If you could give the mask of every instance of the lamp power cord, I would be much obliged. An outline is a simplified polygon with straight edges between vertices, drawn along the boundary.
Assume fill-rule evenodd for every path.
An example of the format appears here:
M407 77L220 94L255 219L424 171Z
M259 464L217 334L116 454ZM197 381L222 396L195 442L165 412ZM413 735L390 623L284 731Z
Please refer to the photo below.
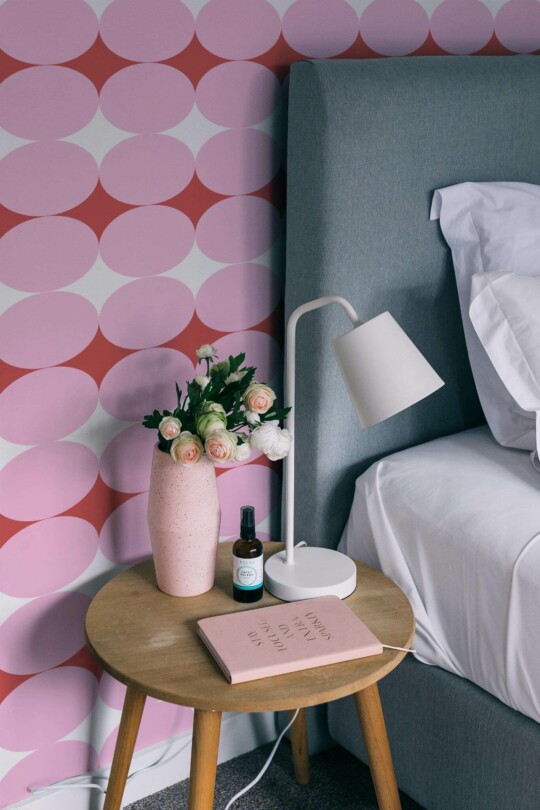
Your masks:
M279 735L265 763L256 777L252 781L229 800L225 810L229 810L236 801L255 786L261 779L269 767L286 732L290 729L297 717L300 710L298 708L292 718ZM85 776L75 776L47 786L28 787L28 791L35 794L64 789L95 789L106 795L106 789L101 785L95 782L81 784L74 781ZM182 751L192 743L191 737L182 747L167 757L162 756L152 763L129 774L127 782L140 774L171 761ZM95 773L86 776L98 777Z

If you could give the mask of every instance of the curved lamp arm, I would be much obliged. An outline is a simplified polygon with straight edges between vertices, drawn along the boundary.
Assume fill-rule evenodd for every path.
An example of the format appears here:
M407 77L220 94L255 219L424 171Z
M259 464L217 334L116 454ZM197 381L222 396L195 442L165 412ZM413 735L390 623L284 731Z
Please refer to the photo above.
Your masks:
M354 326L358 326L362 323L352 305L344 298L337 296L325 296L301 305L293 311L289 318L287 326L285 352L286 363L285 382L285 403L292 408L286 419L286 426L292 437L291 447L288 455L285 460L285 524L286 564L294 565L294 465L295 447L294 440L295 402L296 326L301 316L308 312L334 303L342 306Z

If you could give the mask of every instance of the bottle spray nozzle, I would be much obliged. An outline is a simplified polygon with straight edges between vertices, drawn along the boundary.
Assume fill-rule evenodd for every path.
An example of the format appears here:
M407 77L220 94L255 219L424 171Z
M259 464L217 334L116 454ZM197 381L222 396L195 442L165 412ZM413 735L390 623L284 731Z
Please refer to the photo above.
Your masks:
M240 536L241 538L250 540L255 538L255 511L253 505L241 506L241 519Z

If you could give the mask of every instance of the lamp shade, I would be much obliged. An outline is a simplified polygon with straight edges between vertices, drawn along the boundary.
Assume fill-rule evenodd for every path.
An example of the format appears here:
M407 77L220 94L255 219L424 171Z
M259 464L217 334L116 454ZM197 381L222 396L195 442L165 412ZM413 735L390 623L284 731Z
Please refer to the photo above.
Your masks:
M333 346L340 369L359 417L362 427L372 426L416 403L441 387L444 383L388 311L380 315L358 326L334 341Z

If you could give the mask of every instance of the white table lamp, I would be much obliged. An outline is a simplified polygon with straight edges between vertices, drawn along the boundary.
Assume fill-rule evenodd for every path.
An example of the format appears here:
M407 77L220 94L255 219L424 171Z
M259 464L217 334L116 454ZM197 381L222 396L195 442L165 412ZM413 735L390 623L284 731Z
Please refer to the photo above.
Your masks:
M294 473L295 451L294 438L296 326L300 317L307 312L334 303L342 305L353 324L353 329L333 342L336 359L363 428L372 426L416 403L441 387L444 383L388 312L362 323L353 307L346 299L336 296L328 296L303 304L292 312L287 325L286 350L285 402L292 407L286 421L286 426L292 435L291 449L285 461L285 551L268 558L265 567L265 586L275 596L286 601L292 601L333 594L343 599L355 590L356 584L356 566L350 558L340 552L325 548L302 546L295 548L294 527Z

